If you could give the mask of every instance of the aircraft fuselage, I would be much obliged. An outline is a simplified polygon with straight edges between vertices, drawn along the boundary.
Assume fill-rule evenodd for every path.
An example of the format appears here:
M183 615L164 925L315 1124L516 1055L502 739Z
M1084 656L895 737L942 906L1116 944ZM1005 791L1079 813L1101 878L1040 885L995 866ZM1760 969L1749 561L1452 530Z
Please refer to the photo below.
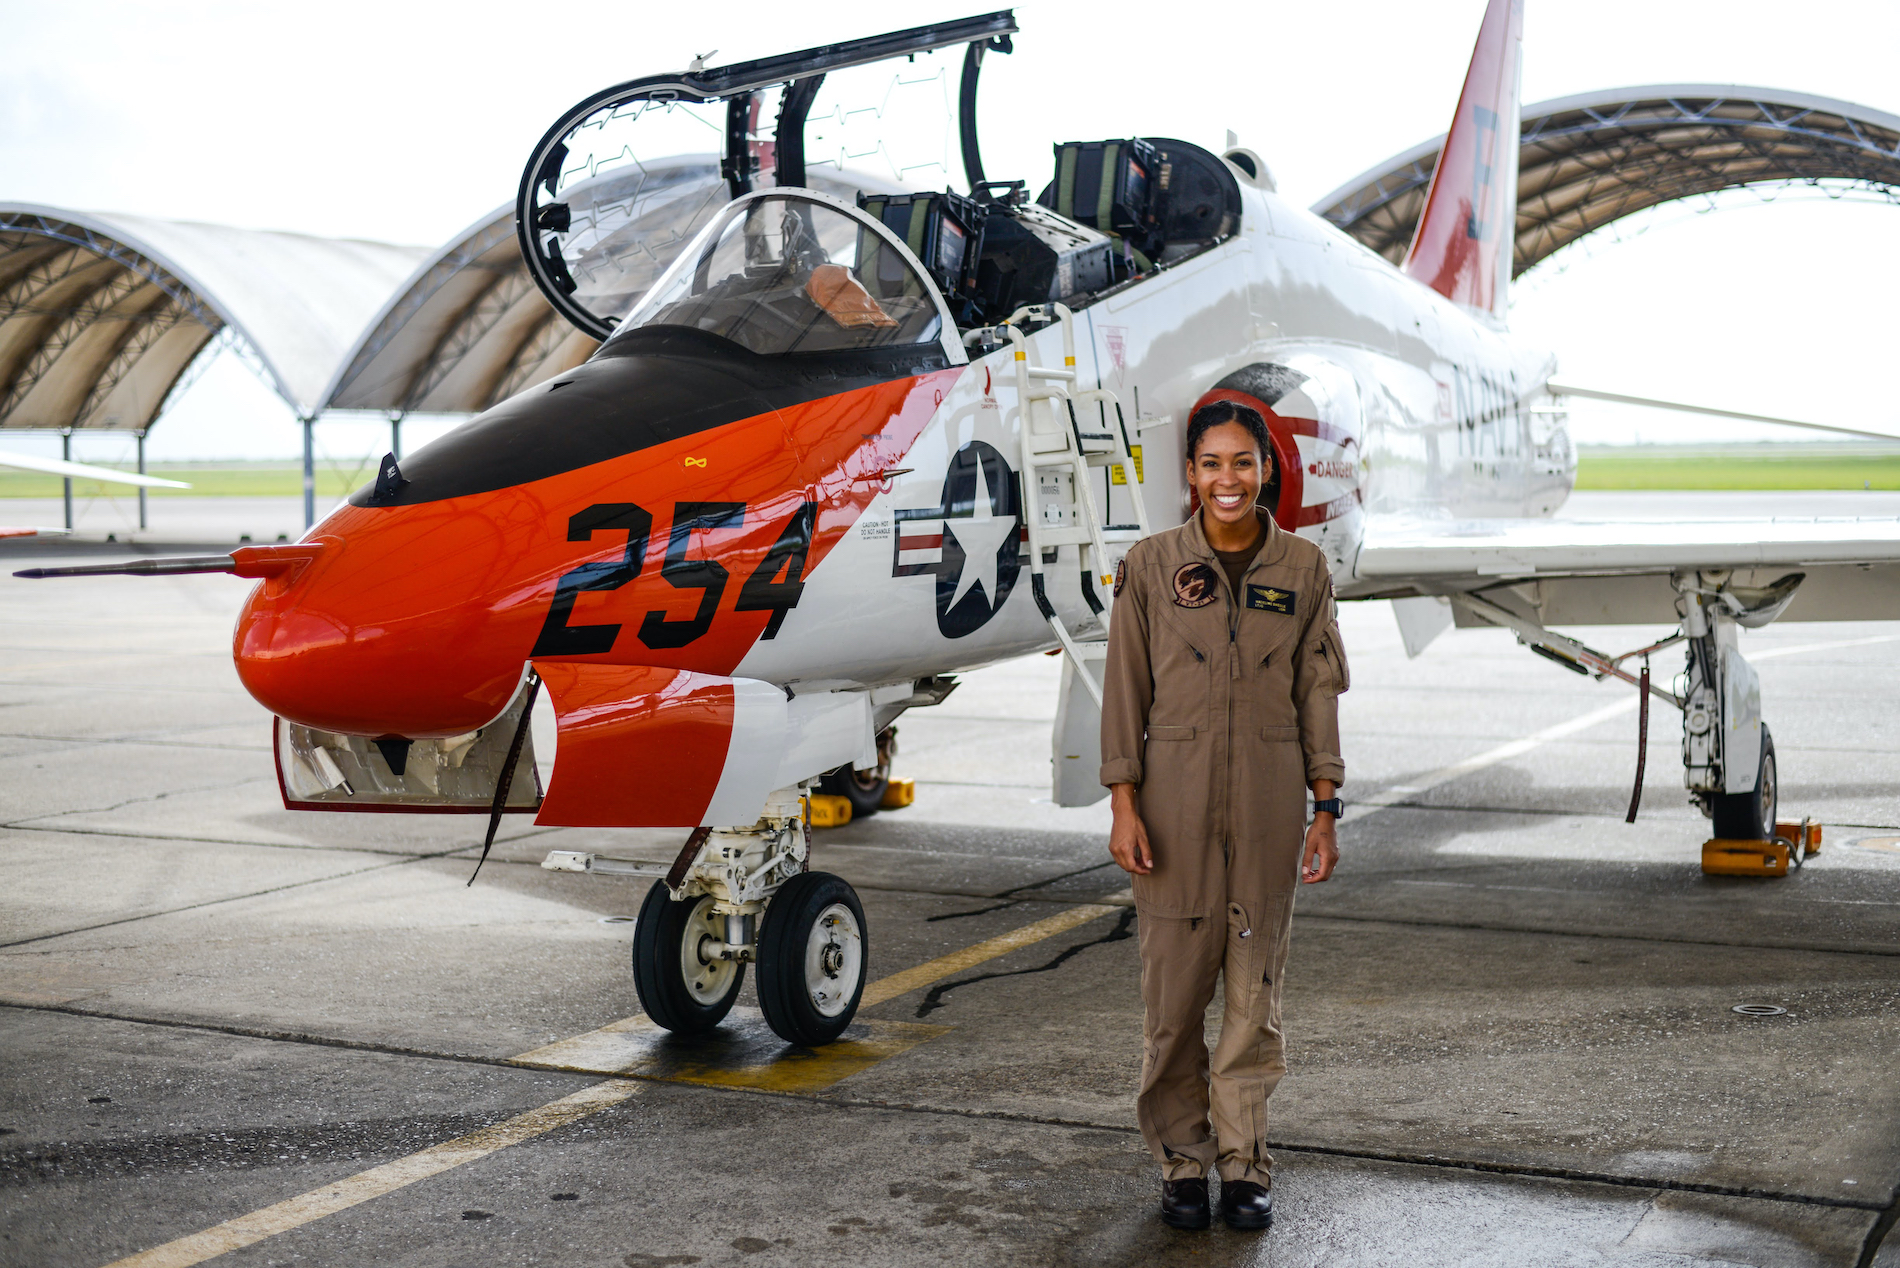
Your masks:
M514 397L404 462L405 485L383 506L361 492L308 535L326 549L293 581L260 585L239 621L234 650L246 688L276 714L326 731L419 738L463 734L497 716L514 694L529 659L654 666L762 680L805 691L845 689L951 672L1053 646L1052 634L1023 586L1021 423L1008 345L962 365L905 352L801 372L657 328L609 345L589 363ZM1115 391L1143 449L1141 489L1155 527L1184 518L1181 436L1193 405L1218 384L1299 383L1274 412L1282 524L1323 543L1345 597L1366 516L1548 515L1568 493L1575 462L1560 418L1532 415L1524 404L1555 367L1275 194L1247 185L1239 234L1081 308L1074 316L1079 381ZM1052 566L1049 599L1072 625L1090 621L1078 569ZM1048 326L1029 337L1042 364L1060 361L1060 331ZM1128 521L1129 485L1104 484L1109 521Z

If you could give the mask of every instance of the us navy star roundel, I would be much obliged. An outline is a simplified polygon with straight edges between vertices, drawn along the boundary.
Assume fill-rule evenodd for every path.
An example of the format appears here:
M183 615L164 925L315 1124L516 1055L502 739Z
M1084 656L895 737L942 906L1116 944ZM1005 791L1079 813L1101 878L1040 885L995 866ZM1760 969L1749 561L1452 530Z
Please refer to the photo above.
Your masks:
M1000 610L1013 588L1021 568L1022 530L1017 480L1006 460L993 446L981 441L967 442L948 464L940 506L898 510L893 576L935 575L935 609L940 632L947 638L961 638L981 628Z

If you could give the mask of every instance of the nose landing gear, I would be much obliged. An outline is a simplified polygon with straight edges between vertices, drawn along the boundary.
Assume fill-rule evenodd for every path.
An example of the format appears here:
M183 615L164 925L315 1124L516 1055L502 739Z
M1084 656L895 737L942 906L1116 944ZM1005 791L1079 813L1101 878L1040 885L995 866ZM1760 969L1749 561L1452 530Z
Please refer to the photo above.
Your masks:
M773 1031L790 1042L814 1046L834 1041L854 1017L865 981L866 944L864 915L856 894L842 878L826 873L803 873L781 888L767 911L759 945L758 994L762 1011Z
M632 960L636 989L645 1012L658 1024L678 1034L696 1034L713 1028L728 1014L743 984L744 962L706 954L714 949L707 943L724 942L724 921L714 910L715 900L708 894L674 902L663 880L650 888L635 925Z
M695 830L666 877L649 889L636 924L632 956L635 984L643 1008L655 1023L678 1034L697 1034L718 1025L729 1013L743 984L746 962L756 962L759 1004L770 1029L789 1043L815 1047L836 1040L852 1022L863 992L868 959L865 915L855 890L838 875L805 871L808 849L803 790L794 786L771 794L763 816L750 828ZM550 870L652 875L647 866L568 852L553 852L542 865Z

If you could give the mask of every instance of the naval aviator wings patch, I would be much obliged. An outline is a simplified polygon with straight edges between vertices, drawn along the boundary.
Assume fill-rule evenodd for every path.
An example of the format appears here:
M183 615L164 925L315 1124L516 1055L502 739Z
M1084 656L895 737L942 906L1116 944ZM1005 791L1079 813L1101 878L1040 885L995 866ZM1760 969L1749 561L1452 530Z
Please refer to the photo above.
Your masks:
M1273 587L1248 584L1245 607L1251 610L1269 611L1289 615L1294 615L1297 602L1297 592Z

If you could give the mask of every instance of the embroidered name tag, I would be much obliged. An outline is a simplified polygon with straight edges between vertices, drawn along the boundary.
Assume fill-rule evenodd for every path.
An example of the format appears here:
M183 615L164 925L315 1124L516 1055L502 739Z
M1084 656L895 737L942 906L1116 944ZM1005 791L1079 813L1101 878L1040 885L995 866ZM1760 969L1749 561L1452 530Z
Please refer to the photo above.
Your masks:
M1297 592L1270 587L1249 584L1246 588L1246 607L1250 610L1270 611L1290 615L1295 614Z

